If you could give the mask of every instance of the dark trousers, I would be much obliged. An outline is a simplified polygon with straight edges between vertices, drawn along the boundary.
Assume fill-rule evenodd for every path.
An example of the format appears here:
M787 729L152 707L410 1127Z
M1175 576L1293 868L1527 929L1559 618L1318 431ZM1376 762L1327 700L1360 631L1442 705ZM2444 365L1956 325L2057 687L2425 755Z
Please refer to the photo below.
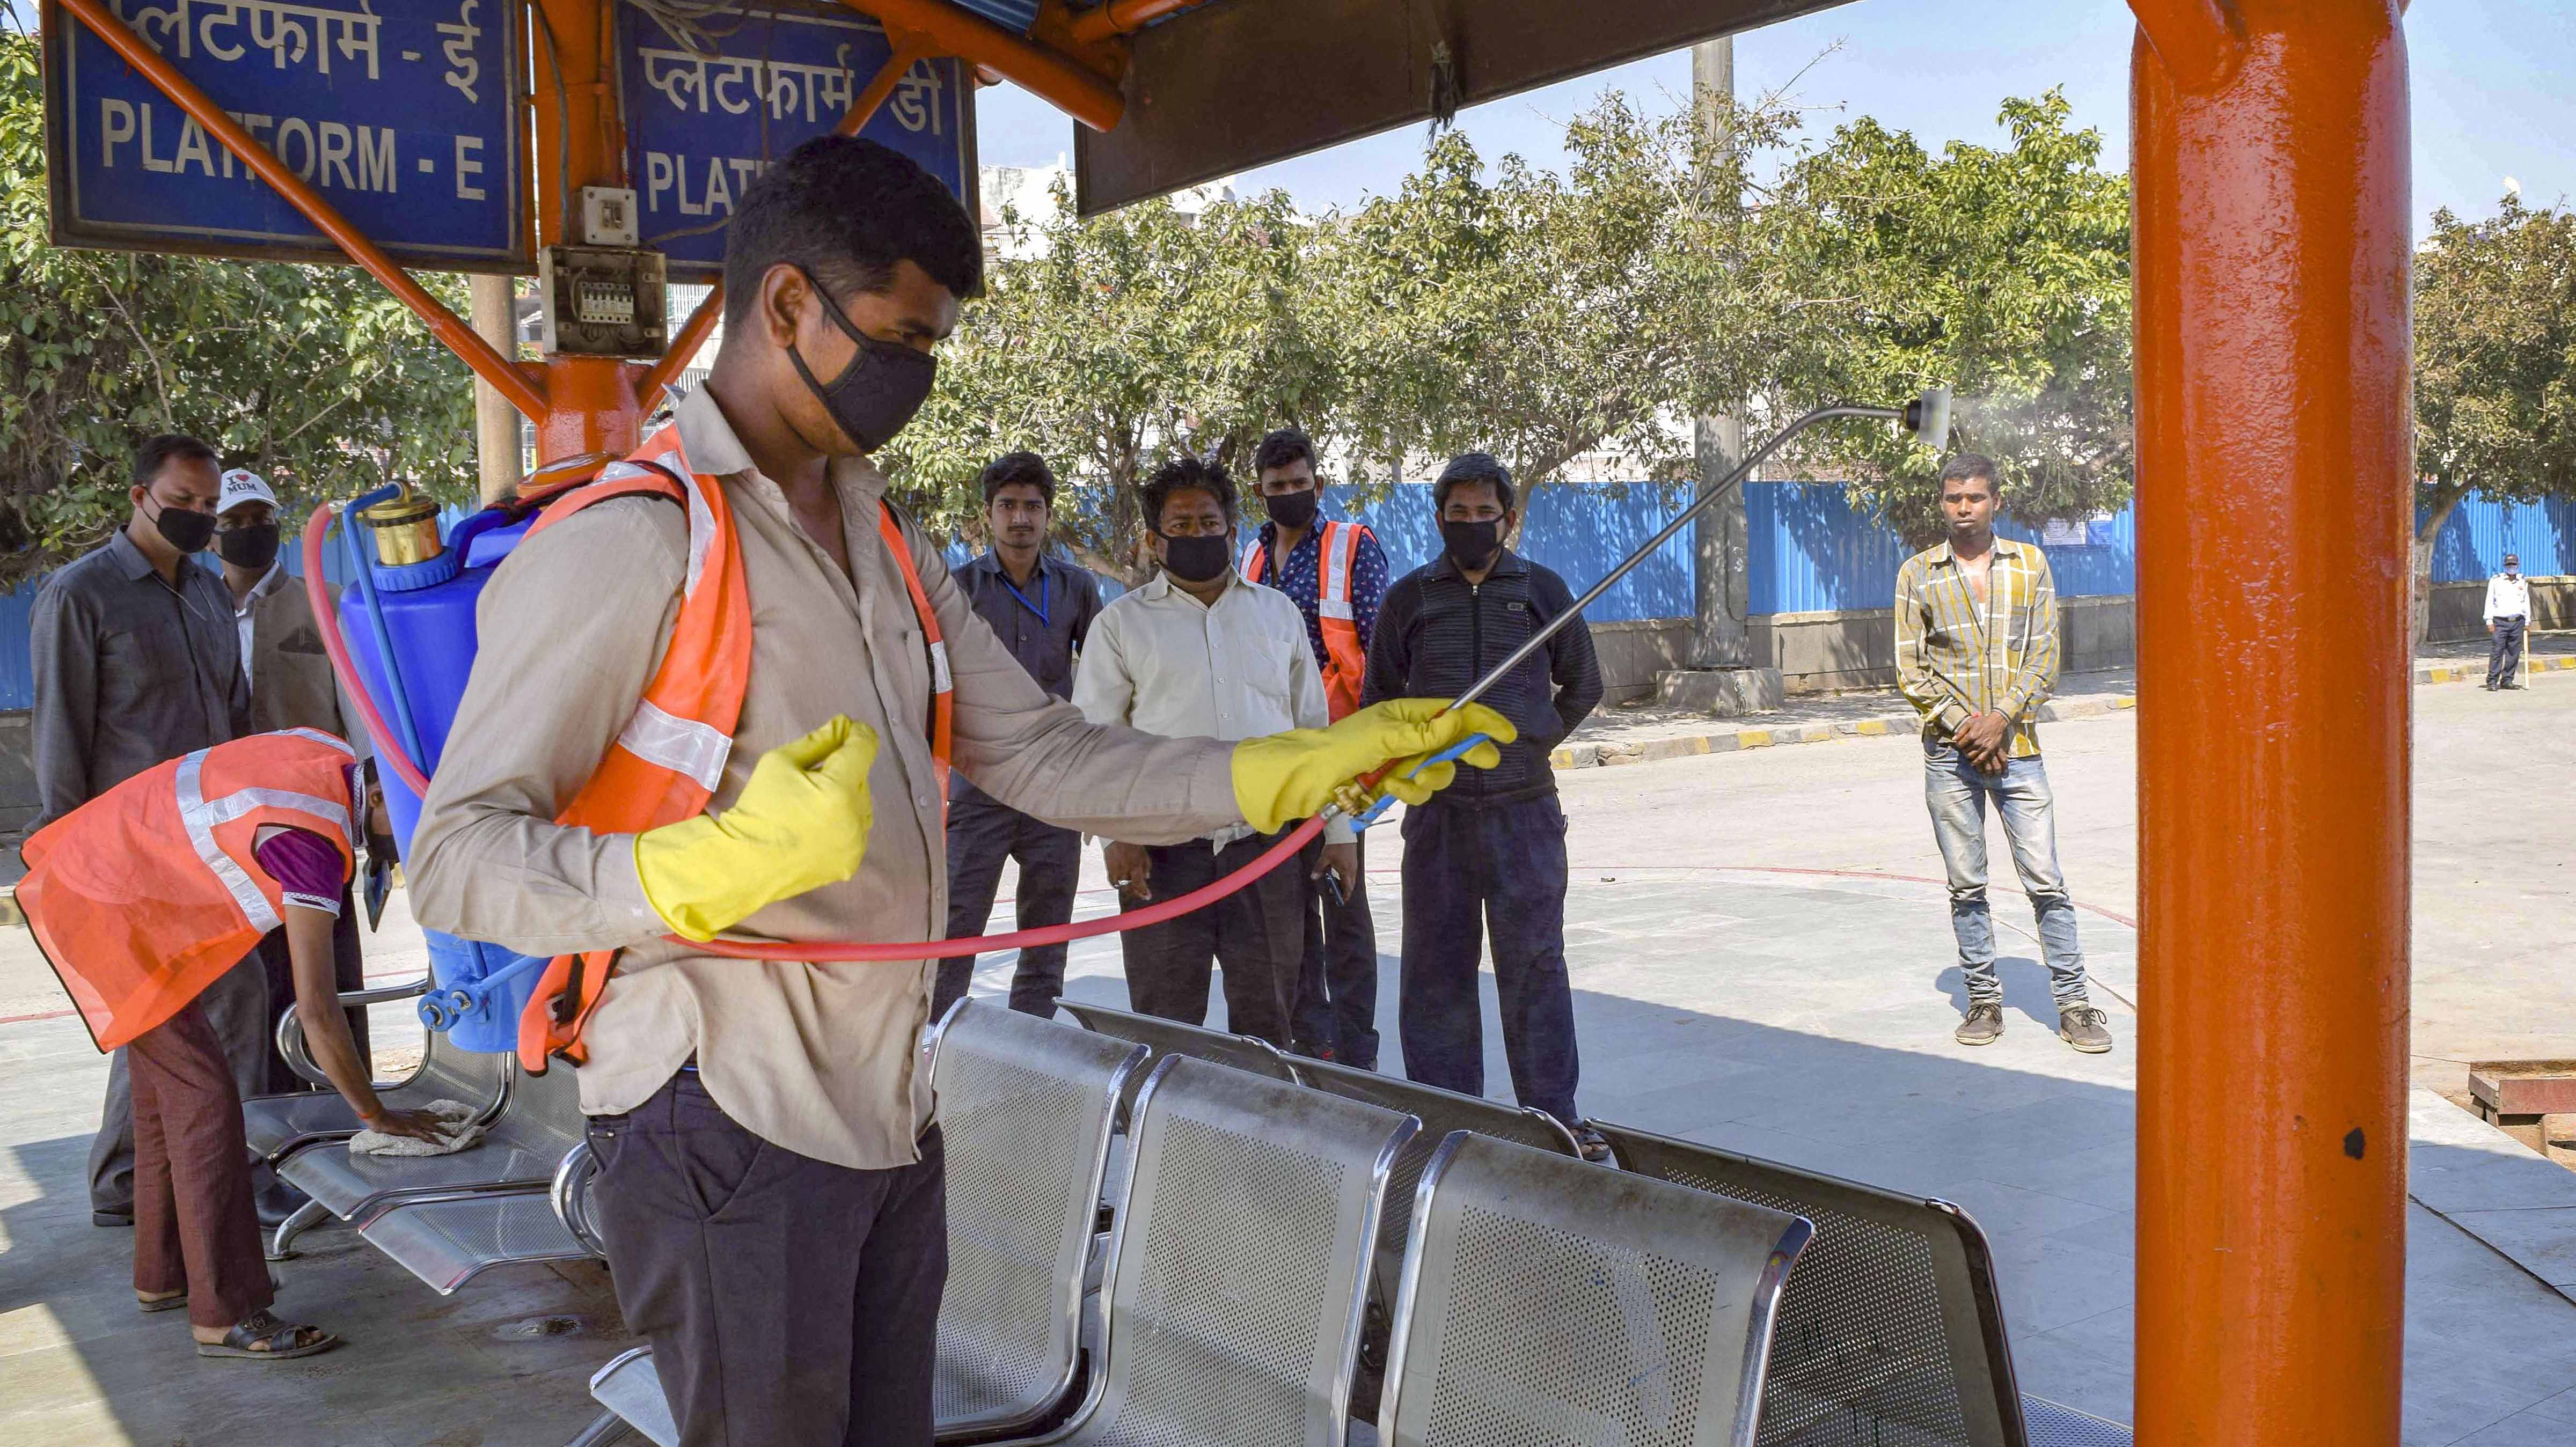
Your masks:
M1326 882L1313 876L1321 866L1322 843L1310 847L1301 863L1308 879L1303 951L1294 1020L1298 1050L1364 1069L1375 1069L1380 1038L1375 1026L1378 974L1375 924L1365 894L1365 834L1358 842L1361 876L1338 904Z
M1019 864L1016 898L1018 928L1060 925L1072 918L1081 860L1079 833L1050 825L978 794L952 802L946 827L950 897L947 934L953 939L982 934L988 921L1005 858ZM1021 950L1010 991L1010 1008L1044 1017L1053 1015L1055 1001L1063 992L1067 947L1061 944ZM932 1017L935 1021L970 990L975 956L944 958L938 966Z
M265 1094L324 1089L293 1073L275 1047L276 1024L296 1001L291 955L283 927L263 939L258 951L267 981L267 1075ZM364 957L359 931L359 913L350 888L344 885L340 913L333 930L335 988L343 993L364 989ZM370 1038L365 1009L352 1008L344 1011L362 1066L371 1070Z
M237 1099L265 1093L273 1046L268 1029L268 982L265 966L256 949L199 994L191 1007L199 1009L229 1070ZM93 1140L89 1161L91 1207L95 1211L121 1214L132 1210L135 1196L136 1145L128 1047L113 1052L101 1126Z
M1413 1080L1473 1095L1484 1094L1484 1056L1479 993L1479 959L1490 931L1507 1062L1518 1102L1575 1125L1579 1061L1562 933L1568 880L1564 817L1553 792L1530 800L1481 808L1439 803L1407 810L1403 823L1403 927L1399 1027L1407 1075Z
M928 1447L932 1440L934 1334L948 1264L943 1150L935 1126L920 1139L921 1161L893 1169L859 1170L817 1161L762 1140L729 1118L705 1091L696 1072L684 1069L644 1104L625 1114L590 1118L588 1136L598 1160L599 1221L622 1314L654 1347L654 1364L686 1447Z
M254 1208L241 1100L223 1044L200 1004L192 1001L160 1025L138 1036L121 1052L128 1071L133 1135L134 1285L139 1294L162 1295L185 1288L192 1325L227 1328L268 1307L274 1299Z
M2523 617L2494 619L2487 686L2491 688L2513 682L2520 665L2527 619Z
M1306 887L1299 861L1294 857L1213 906L1120 935L1131 1006L1137 1012L1201 1026L1206 1021L1213 964L1222 964L1230 1030L1288 1048L1293 997L1304 943L1302 918ZM1250 863L1279 837L1254 835L1213 851L1205 841L1148 849L1152 902L1121 895L1122 912L1182 895Z

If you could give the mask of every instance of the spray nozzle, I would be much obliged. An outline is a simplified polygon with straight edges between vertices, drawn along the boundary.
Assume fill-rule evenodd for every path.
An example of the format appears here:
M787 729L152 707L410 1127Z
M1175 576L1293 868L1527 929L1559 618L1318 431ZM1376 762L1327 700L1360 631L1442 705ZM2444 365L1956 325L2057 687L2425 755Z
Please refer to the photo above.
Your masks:
M1936 448L1946 445L1948 439L1952 394L1948 387L1931 387L1904 406L1901 422L1924 445Z

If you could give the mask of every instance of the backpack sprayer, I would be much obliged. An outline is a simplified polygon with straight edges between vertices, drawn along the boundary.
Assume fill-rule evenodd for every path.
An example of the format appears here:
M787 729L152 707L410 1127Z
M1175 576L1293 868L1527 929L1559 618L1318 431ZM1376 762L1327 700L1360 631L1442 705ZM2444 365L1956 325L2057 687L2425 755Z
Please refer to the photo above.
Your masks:
M596 454L541 468L522 497L475 512L439 539L435 507L399 486L380 488L341 505L324 503L308 518L302 544L305 580L328 654L387 769L383 783L397 838L406 855L438 756L452 727L476 650L474 607L482 588L542 505L609 460ZM905 961L1060 944L1165 922L1234 894L1305 848L1337 813L1366 829L1392 802L1368 797L1392 764L1346 784L1326 811L1303 822L1244 867L1197 890L1114 917L944 941L697 941L665 937L698 953L733 958L816 962ZM515 1049L518 1020L545 960L427 930L434 987L419 1006L425 1025L447 1031L458 1048L501 1053ZM1476 700L1794 437L1822 421L1865 418L1897 422L1928 446L1947 440L1951 393L1934 387L1898 408L1840 405L1814 409L1789 423L1449 704L1451 710ZM335 610L323 574L325 536L335 516L364 522L377 540L372 558L353 527L343 528L356 580ZM1422 761L1414 770L1457 758L1490 739L1479 733ZM350 634L368 650L354 654Z

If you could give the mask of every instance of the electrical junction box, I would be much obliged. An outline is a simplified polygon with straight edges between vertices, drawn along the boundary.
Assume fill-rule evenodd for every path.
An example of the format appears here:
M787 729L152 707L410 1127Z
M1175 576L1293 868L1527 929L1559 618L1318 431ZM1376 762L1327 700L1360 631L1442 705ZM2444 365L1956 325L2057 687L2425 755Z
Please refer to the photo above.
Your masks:
M541 350L546 354L657 360L667 348L665 260L660 252L640 248L555 246L539 250L538 282L542 308Z
M631 189L585 186L582 190L582 240L587 246L632 248L639 245L637 193Z

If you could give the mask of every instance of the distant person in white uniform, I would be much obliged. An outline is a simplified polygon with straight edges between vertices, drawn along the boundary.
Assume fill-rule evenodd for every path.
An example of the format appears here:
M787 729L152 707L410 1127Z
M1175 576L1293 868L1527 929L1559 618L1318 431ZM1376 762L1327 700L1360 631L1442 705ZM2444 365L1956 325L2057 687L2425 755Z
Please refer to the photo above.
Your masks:
M2518 678L2529 612L2527 580L2520 575L2518 555L2508 552L2503 559L2503 571L2489 579L2483 615L2491 636L2490 664L2485 686L2490 691L2507 688L2518 689L2524 686Z

